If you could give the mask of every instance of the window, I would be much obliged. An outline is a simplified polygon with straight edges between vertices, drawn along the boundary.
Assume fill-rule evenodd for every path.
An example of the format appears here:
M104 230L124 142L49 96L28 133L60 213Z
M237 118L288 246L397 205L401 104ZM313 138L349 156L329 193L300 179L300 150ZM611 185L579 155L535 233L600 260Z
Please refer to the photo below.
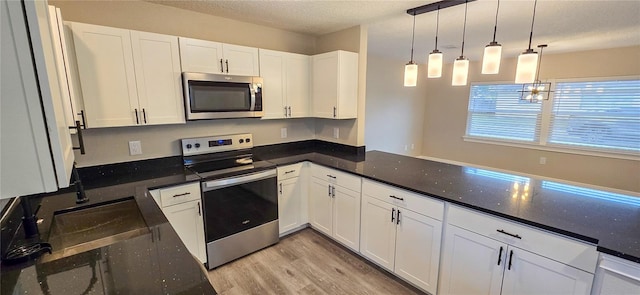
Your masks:
M522 86L517 84L507 84L491 85L471 85L469 108L468 107L467 132L468 136L527 142L533 142L537 141L540 127L541 104L533 104L519 99Z
M549 100L542 103L531 103L520 99L521 84L476 84L471 86L468 111L466 139L485 140L543 146L554 148L614 153L640 156L640 80L585 81L559 82L555 83L555 91Z
M628 81L579 82L557 83L554 95L549 140L550 144L559 145L578 146L589 149L604 150L613 149L635 151L640 151L640 80Z

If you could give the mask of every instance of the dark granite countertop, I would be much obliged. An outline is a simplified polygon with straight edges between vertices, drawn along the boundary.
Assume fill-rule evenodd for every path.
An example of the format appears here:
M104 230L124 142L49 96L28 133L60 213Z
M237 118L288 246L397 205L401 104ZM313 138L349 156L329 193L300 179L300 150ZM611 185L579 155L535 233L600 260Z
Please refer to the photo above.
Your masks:
M306 161L343 171L497 216L582 240L597 245L598 251L640 263L640 199L629 198L613 193L541 179L469 167L464 167L383 152L336 148L331 144L292 144L257 147L254 153L257 159L283 165ZM148 193L149 189L197 181L182 165L180 156L79 169L91 201L88 205L134 196L151 233L94 250L50 262L16 266L2 266L2 279L1 294L45 294L43 284L53 294L80 294L89 289L97 293L172 294L216 294L197 262L193 259ZM37 217L45 219L55 211L75 207L75 194L70 190L33 198L33 208L42 205ZM93 270L92 265L97 265L98 281L91 286ZM39 226L42 232L48 232L47 221Z
M609 192L547 180L469 167L465 167L411 157L376 151L367 152L363 159L350 155L344 157L338 153L319 153L303 149L287 153L280 152L260 154L259 158L281 165L285 165L303 161L308 161L429 196L459 205L575 238L597 245L598 251L640 263L640 198L634 198ZM525 188L528 183L528 189L525 196Z
M75 205L75 190L65 189L56 193L30 197L30 203L34 209L40 208L36 216L44 221L38 225L41 241L48 241L54 213L80 207L86 208L127 198L134 199L148 229L142 234L108 245L74 255L49 261L46 254L32 262L14 265L1 265L1 294L180 294L216 294L199 262L191 255L148 192L148 187L158 187L188 182L191 177L181 169L174 169L165 165L159 170L157 165L151 174L135 168L129 171L105 171L101 179L88 177L84 182L89 202L81 205ZM20 225L20 208L16 219L12 217L3 226L3 252L6 246L5 232ZM23 243L24 237L22 230L13 231L17 234L12 240L16 243Z

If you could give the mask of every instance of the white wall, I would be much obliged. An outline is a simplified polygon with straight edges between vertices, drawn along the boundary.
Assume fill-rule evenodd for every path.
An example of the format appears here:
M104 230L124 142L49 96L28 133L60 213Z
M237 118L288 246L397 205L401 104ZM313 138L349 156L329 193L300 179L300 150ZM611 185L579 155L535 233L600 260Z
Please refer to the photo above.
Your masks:
M395 60L370 54L367 61L368 70L367 93L365 136L366 150L377 150L414 156L420 155L422 150L423 127L424 123L423 111L426 105L425 89L426 69L425 65L419 65L419 82L417 87L403 87L404 65L407 61Z

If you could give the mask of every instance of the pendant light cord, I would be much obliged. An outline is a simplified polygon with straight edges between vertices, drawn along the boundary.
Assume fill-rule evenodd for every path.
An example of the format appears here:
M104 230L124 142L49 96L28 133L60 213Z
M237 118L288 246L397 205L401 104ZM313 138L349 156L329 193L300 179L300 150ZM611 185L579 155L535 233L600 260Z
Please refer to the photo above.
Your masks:
M540 48L540 58L538 60L537 70L536 74L536 78L534 82L535 83L539 82L540 81L539 78L540 68L542 57L543 50L546 45L541 45L537 46Z
M438 6L437 15L436 33L435 38L435 50L433 51L437 52L438 45L438 41L439 25L439 16L440 6Z
M496 34L497 30L498 14L500 4L500 0L497 1L497 6L495 18L494 32L493 37L493 42L491 43L496 43Z
M464 45L466 32L466 28L467 12L467 8L468 2L469 1L465 0L465 14L464 18L463 35L461 51L461 57L465 56L464 55Z
M534 3L534 8L532 21L530 35L529 42L528 51L531 51L532 38L534 25L535 17L536 12L537 0L535 0Z
M410 62L413 63L414 50L414 46L415 30L415 11L413 14L413 26L412 39L411 54L411 58Z

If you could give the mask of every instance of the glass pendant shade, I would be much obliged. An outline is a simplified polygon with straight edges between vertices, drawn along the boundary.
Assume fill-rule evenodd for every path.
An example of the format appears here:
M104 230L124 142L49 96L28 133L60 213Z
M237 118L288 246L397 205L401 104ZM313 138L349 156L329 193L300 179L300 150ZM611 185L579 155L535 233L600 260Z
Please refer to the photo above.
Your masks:
M538 59L538 53L531 50L529 50L519 55L518 59L516 71L515 83L517 84L534 83L536 74Z
M443 55L444 54L436 50L435 50L429 54L428 65L428 78L440 78L442 75Z
M485 47L484 51L482 67L482 74L498 74L500 66L502 49L501 45L495 42L491 42L490 44Z
M409 62L409 63L405 65L404 80L404 86L407 87L414 87L417 85L418 65L412 62Z
M460 58L456 59L453 66L452 83L453 86L462 86L467 85L468 72L469 68L469 60L463 57L458 57Z

